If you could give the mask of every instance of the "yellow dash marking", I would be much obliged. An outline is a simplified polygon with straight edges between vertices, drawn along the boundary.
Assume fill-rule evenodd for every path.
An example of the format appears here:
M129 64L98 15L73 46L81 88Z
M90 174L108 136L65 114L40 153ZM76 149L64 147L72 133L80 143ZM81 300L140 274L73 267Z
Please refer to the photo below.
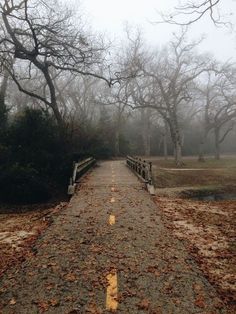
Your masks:
M117 273L113 274L109 274L107 277L108 283L107 291L106 304L106 309L112 311L116 311L118 306L117 296L118 296L117 278Z
M115 223L115 216L114 215L110 215L109 218L109 223L110 225L114 225Z
M115 201L115 198L113 196L110 201L112 203L116 202Z

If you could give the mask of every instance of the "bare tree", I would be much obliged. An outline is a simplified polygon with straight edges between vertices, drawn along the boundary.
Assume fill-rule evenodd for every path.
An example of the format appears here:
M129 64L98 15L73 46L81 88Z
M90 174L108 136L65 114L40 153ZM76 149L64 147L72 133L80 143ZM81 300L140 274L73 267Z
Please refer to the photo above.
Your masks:
M1 30L0 45L1 61L4 65L12 79L21 91L30 96L35 98L44 103L52 109L59 127L62 132L65 126L58 104L54 80L54 76L67 71L86 76L92 76L103 80L110 85L111 81L103 76L101 70L104 57L105 48L101 42L97 44L96 40L90 36L84 34L83 29L78 31L74 24L72 12L65 8L61 8L59 2L52 0L46 2L42 1L31 0L11 1L5 0L1 2L0 8L2 23ZM26 83L37 77L42 77L44 81L44 87L43 91L38 89L38 86L31 88ZM10 61L14 55L16 61L14 66L10 68ZM25 75L21 76L23 68Z
M194 94L194 80L204 72L209 65L209 61L204 58L198 57L194 50L198 43L199 42L188 43L186 40L186 31L183 31L180 36L175 36L175 39L170 42L169 48L162 51L159 55L158 59L149 66L144 67L144 74L152 79L153 85L153 100L149 102L148 106L156 109L167 123L169 127L172 140L174 147L175 160L177 165L182 165L182 139L180 117L180 109L187 107L193 102Z
M214 72L214 71L207 72L207 84L203 81L199 90L202 96L203 105L202 128L202 132L199 151L199 161L204 161L204 148L205 144L208 134L212 131L214 135L215 141L215 158L218 159L220 158L220 144L224 141L228 134L232 131L235 124L236 110L236 102L234 70L233 72L228 66L227 69L222 68L224 70Z
M163 12L159 13L161 17L161 21L156 22L159 23L167 23L177 25L185 26L193 24L201 19L205 16L209 16L213 23L217 26L225 25L226 26L232 26L229 20L229 16L225 17L225 16L222 17L220 13L220 4L224 1L220 0L200 0L202 1L195 0L192 0L183 2L176 6L172 12L167 14Z
M128 100L128 104L134 109L138 110L140 114L140 122L141 138L143 145L143 154L146 156L150 156L151 152L151 132L152 118L154 117L153 110L151 106L153 99L152 86L150 78L141 76L136 78L129 82L128 89L128 93L129 97Z
M115 156L120 156L120 140L122 131L122 127L124 126L127 119L130 113L128 109L130 105L129 100L130 95L128 89L128 84L129 80L126 80L109 89L107 87L101 88L99 92L97 93L95 102L100 105L105 106L109 106L110 110L113 114L113 123L115 135Z

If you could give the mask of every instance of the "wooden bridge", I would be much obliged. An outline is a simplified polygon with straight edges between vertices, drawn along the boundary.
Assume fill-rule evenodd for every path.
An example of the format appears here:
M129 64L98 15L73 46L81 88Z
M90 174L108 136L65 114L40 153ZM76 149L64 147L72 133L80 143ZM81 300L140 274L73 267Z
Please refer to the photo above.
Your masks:
M113 312L122 313L145 313L160 314L177 313L182 314L199 313L226 313L221 309L217 308L217 300L215 291L197 267L187 252L182 242L174 238L170 231L165 228L162 222L160 213L150 194L146 191L145 183L151 184L147 169L142 169L141 176L147 176L144 181L149 182L141 182L126 165L126 161L109 161L99 163L93 170L83 177L67 208L58 214L54 222L38 240L33 250L34 255L23 262L20 269L11 269L5 274L0 283L1 313L31 314L36 313L92 313L96 314Z

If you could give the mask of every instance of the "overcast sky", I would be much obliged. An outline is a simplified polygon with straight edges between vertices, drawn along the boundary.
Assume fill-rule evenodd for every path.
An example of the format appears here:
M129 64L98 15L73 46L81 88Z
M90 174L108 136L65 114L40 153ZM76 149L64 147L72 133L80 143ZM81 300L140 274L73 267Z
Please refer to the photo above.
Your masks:
M124 36L124 24L127 22L132 25L136 25L142 28L146 39L148 42L158 46L162 45L170 39L172 33L177 31L178 27L164 24L152 25L149 21L154 21L158 19L157 11L171 12L173 8L178 2L178 0L106 0L81 0L82 7L86 17L89 21L93 29L106 34L110 39L121 38ZM191 37L198 38L201 34L205 34L206 38L200 47L201 51L208 51L214 54L219 59L223 61L231 58L236 62L236 35L224 28L216 28L208 17L191 26ZM222 0L221 8L222 14L231 13L231 21L236 22L236 0Z

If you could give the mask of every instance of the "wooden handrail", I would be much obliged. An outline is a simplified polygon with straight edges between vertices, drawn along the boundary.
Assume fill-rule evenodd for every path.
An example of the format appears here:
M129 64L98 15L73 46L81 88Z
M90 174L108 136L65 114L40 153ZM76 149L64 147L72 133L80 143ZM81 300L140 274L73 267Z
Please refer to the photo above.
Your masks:
M73 171L71 179L70 177L70 182L68 188L68 195L72 195L74 194L77 181L78 178L80 177L97 162L96 161L93 157L91 157L82 161L73 163Z
M127 163L128 167L132 169L144 182L150 185L154 184L153 183L152 174L152 162L149 162L137 157L127 156Z

